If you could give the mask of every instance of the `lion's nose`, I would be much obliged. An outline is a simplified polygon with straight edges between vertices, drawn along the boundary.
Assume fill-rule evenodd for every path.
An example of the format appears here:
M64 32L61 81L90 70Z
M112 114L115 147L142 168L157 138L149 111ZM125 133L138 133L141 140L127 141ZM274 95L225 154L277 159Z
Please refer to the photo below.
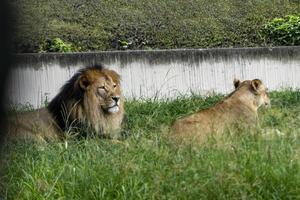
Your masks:
M269 101L267 102L265 102L265 106L267 107L271 107L271 102Z
M120 98L121 97L115 96L111 98L116 102L117 104L118 102Z

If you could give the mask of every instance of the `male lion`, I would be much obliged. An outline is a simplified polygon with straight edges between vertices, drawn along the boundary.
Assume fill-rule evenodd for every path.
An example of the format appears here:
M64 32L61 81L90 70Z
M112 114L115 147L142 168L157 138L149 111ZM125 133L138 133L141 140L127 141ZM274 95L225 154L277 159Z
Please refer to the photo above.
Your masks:
M214 106L210 108L202 110L190 115L179 119L175 121L171 127L171 134L175 137L180 140L185 139L195 139L202 142L206 139L209 134L214 133L222 133L226 128L230 128L234 125L242 125L242 127L247 127L251 126L255 124L258 118L257 111L260 106L264 105L266 106L270 104L270 100L267 94L266 89L261 80L257 79L251 80L247 80L242 82L236 79L234 81L235 90L221 101Z
M63 132L73 131L84 130L86 135L95 135L114 138L119 137L124 114L124 102L120 87L120 77L115 71L107 69L100 65L98 66L88 67L80 70L62 87L60 91L47 107L23 114L14 115L9 118L8 137L13 139L20 138L32 138L36 140L48 140L62 139L67 135Z

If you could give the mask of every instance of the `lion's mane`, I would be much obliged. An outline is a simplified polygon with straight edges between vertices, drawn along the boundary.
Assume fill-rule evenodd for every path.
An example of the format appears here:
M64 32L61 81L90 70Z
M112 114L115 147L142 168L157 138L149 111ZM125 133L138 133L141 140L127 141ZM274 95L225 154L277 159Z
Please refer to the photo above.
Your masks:
M47 107L49 111L53 116L57 124L61 130L66 131L73 127L78 128L85 128L90 127L89 131L93 130L95 134L104 136L121 129L121 124L123 119L124 113L123 98L119 91L120 101L120 108L119 112L111 114L102 109L94 100L96 98L93 96L89 96L85 95L85 91L79 86L79 81L83 74L90 72L93 78L100 76L110 77L117 85L117 87L120 87L120 77L117 73L112 70L107 69L101 65L97 65L85 68L80 70L62 87L60 91L50 103ZM86 80L92 84L92 80Z
M37 141L45 141L62 139L67 136L66 132L82 135L94 135L114 138L120 136L124 113L124 100L121 93L120 82L120 77L115 71L107 69L101 65L97 65L85 68L80 70L68 80L58 93L50 102L47 107L28 112L14 114L8 118L7 138L10 139L28 138Z

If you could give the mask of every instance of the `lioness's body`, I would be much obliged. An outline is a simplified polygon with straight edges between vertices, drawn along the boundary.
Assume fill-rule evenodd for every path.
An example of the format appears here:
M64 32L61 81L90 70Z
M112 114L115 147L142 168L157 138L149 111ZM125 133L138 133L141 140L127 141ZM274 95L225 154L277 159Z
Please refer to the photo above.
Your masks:
M171 134L179 139L194 139L202 141L211 133L222 133L226 128L230 128L235 125L246 127L249 127L255 124L258 118L257 111L260 106L265 104L269 104L269 99L266 93L266 88L262 84L260 80L256 79L252 81L235 82L236 90L220 102L213 107L209 108L179 119L175 121L171 127ZM253 88L253 84L257 84L254 86L257 88Z
M95 135L109 137L117 137L119 136L124 115L124 100L121 92L119 75L115 72L99 66L95 66L80 70L64 85L59 93L54 98L47 107L30 112L10 116L8 120L8 132L7 136L12 139L27 138L37 140L53 140L65 138L65 133L74 129L82 128L87 130L87 135Z

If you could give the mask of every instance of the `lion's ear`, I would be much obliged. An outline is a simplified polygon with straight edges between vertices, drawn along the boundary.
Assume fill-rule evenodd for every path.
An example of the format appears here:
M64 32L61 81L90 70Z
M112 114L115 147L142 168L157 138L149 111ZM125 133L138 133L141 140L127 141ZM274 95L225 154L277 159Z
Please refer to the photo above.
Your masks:
M258 91L261 85L262 85L262 81L258 79L255 79L251 81L251 86L254 91Z
M233 84L234 84L235 89L238 88L241 82L239 79L234 78Z
M83 90L87 90L86 89L90 83L89 82L86 76L81 76L79 79L79 84L80 88L82 88Z
M107 74L111 77L114 82L118 84L120 83L120 75L116 72L113 70L107 70Z

